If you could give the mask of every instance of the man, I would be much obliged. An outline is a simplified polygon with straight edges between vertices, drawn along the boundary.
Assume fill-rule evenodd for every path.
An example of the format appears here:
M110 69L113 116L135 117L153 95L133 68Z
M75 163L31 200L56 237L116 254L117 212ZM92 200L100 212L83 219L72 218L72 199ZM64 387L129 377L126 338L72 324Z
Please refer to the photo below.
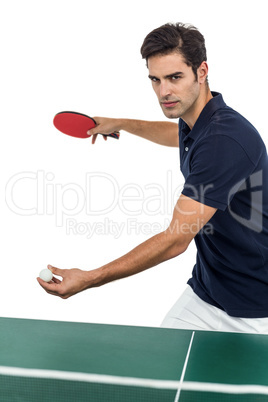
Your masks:
M166 317L162 325L168 327L179 328L268 333L268 188L267 183L268 163L265 145L254 127L244 118L225 104L221 95L210 91L208 83L208 69L204 39L200 32L194 27L181 24L167 24L147 34L141 49L142 57L146 59L150 80L166 118L179 119L179 136L177 124L169 122L153 122L125 119L112 119L96 117L97 127L89 132L95 142L98 133L106 134L110 132L123 130L166 146L180 147L181 170L185 178L185 185L174 209L173 216L168 229L154 236L117 260L92 271L82 271L78 269L64 270L49 266L54 275L61 276L62 281L56 278L48 284L39 279L39 283L48 293L66 298L84 290L135 274L182 254L194 238L197 249L197 260L187 289Z

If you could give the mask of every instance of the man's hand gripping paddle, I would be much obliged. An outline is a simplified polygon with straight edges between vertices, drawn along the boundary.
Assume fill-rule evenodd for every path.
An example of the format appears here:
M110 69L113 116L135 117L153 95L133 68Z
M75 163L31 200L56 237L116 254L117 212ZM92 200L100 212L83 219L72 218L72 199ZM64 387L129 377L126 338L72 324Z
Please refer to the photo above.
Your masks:
M89 138L87 131L93 128L97 125L96 121L92 118L86 115L80 113L74 112L67 111L61 112L56 114L53 120L53 123L56 128L63 133L74 137L81 138ZM113 132L115 133L105 134L99 133L106 137L108 136L119 140L119 132Z

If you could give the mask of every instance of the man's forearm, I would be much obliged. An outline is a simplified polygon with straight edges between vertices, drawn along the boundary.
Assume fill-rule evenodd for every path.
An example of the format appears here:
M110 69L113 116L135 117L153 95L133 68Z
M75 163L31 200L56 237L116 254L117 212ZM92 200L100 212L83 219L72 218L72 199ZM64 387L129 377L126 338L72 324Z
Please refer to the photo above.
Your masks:
M88 288L93 287L97 287L113 281L134 275L157 265L178 255L184 252L188 245L184 244L179 241L174 241L174 237L167 231L156 235L141 244L125 255L95 270L88 272L89 283Z
M172 147L179 147L178 130L178 124L173 122L165 121L150 121L130 119L113 118L99 117L93 117L97 124L95 128L88 131L89 135L93 135L93 139L98 133L107 134L113 132L122 130L159 144Z
M161 145L165 145L171 147L179 147L178 124L167 121L151 121L141 120L121 119L121 124L122 130L128 131L130 133L154 142Z
M176 123L165 121L150 121L138 120L124 119L120 119L121 129L128 132L151 141L162 145L174 147L179 147L178 132L178 124Z

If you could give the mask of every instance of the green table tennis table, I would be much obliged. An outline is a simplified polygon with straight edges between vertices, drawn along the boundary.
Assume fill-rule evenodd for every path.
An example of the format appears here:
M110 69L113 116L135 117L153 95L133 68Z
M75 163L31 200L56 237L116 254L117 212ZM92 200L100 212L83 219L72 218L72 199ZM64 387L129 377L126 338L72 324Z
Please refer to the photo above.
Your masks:
M263 402L268 401L268 337L264 335L212 332L114 325L78 323L8 318L0 318L0 402L70 402L102 401L109 402L144 402L149 401L158 402L223 402L230 401Z

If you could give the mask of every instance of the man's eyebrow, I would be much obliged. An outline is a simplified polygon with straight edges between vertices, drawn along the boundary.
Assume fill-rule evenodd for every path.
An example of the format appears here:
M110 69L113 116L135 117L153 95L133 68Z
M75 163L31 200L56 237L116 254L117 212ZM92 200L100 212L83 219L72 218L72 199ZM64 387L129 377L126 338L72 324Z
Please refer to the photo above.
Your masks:
M180 71L176 72L175 72L171 74L165 76L164 78L170 78L174 76L183 75L183 72L178 72Z
M171 74L169 74L163 77L166 79L170 78L174 76L183 75L183 72L178 72L180 71L176 72L175 72ZM154 78L158 79L158 77L152 75L148 75L148 76L150 79L154 79Z

